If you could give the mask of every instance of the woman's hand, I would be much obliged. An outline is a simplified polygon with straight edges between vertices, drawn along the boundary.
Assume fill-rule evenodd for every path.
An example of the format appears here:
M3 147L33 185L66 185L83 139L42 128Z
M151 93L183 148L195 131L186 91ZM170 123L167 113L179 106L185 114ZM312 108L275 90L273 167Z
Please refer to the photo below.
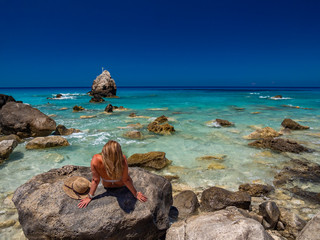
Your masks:
M138 200L142 202L146 202L147 201L147 197L145 196L143 196L145 195L140 192L137 192L136 197Z
M88 197L86 198L81 200L79 204L78 205L79 208L84 208L90 203L92 199Z

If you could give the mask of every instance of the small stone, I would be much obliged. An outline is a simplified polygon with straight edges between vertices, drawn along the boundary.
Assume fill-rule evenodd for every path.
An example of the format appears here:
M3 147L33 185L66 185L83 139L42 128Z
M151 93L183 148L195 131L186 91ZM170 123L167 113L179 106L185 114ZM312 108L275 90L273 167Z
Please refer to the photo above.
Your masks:
M10 227L14 225L15 225L16 221L17 220L6 220L8 221L0 222L0 229L2 229Z
M259 214L262 215L267 224L264 224L265 228L268 229L273 229L275 228L280 216L280 211L278 207L275 202L269 201L268 201L259 205Z
M79 117L81 118L79 119L86 119L94 118L98 117L95 115L84 115Z

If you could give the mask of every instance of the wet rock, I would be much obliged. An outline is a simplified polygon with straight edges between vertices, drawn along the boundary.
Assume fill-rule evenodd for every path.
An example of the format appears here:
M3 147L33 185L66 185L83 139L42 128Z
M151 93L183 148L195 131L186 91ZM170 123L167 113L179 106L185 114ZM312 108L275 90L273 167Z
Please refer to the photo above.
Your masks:
M94 103L98 103L105 102L105 101L99 94L95 94L94 93L93 98L91 98L89 102Z
M14 149L18 144L18 142L14 140L3 140L1 141L0 142L0 163L4 160L8 158Z
M166 240L199 240L197 239L206 240L254 240L272 240L272 238L257 221L253 220L254 219L244 217L235 207L230 207L226 209L214 212L206 213L202 213L199 215L189 217L185 220L174 223L169 229L166 236Z
M6 95L4 94L0 94L0 109L8 102L16 102L16 100L11 96Z
M261 148L266 148L279 152L290 152L294 153L307 152L311 152L312 150L305 147L299 144L292 140L279 138L267 138L263 139L257 140L248 144L250 146Z
M209 170L216 170L225 169L226 167L226 166L220 163L214 162L215 163L211 163L207 168Z
M136 117L137 115L135 113L131 113L130 112L129 117Z
M248 184L243 184L239 186L239 191L243 191L248 193L250 196L255 197L266 196L272 191L274 191L274 189L271 185L255 184L250 184L246 183Z
M0 136L0 141L5 140L14 140L18 142L19 143L21 143L25 140L23 140L18 136L14 134L9 134L11 135Z
M140 131L134 130L133 131L129 131L124 134L125 137L133 139L142 139L143 137L142 133Z
M320 239L320 212L318 212L306 225L298 235L296 239L299 240L316 240Z
M304 228L307 223L297 215L291 211L287 210L282 208L283 209L280 209L281 214L280 215L280 220L283 224L284 229L283 230L282 235L286 237L287 238L296 239L300 231Z
M266 230L267 229L275 229L277 225L280 215L280 211L278 207L275 202L269 201L268 201L259 205L259 213L262 217L263 215L263 221L262 223Z
M63 107L58 110L67 110L69 108L65 107Z
M288 128L292 130L303 130L311 128L308 126L303 126L296 122L291 119L284 119L282 123L281 124L284 128Z
M148 131L150 131L159 134L169 135L173 132L175 131L174 127L168 123L167 122L168 118L163 115L156 119L148 125Z
M77 106L77 105L73 107L73 111L75 112L82 111L86 110L81 106Z
M154 169L159 170L167 166L171 163L165 156L165 152L149 152L147 153L138 153L131 155L128 159L128 165L131 166L135 166Z
M91 180L91 171L89 167L71 166L66 166L72 170L65 174L65 168L54 169L36 176L18 188L14 194L13 201L19 213L19 220L26 236L29 240L38 239L139 239L144 239L149 240L158 239L165 234L166 229L169 227L169 210L172 203L172 191L170 182L161 177L138 168L129 168L130 175L137 190L142 192L148 197L148 201L144 203L138 201L127 188L117 188L105 190L101 184L97 187L94 200L84 209L79 209L76 205L80 202L69 197L64 192L62 187L65 180L71 176L81 176Z
M25 104L16 102L7 102L0 111L0 128L2 133L6 135L14 134L19 136L21 138L42 136L46 136L50 134L55 130L56 126L56 122L51 118L46 115L37 109Z
M282 96L283 95L277 95L272 98L280 98L281 100Z
M164 177L171 182L171 181L179 179L179 176L177 175L163 175L163 177Z
M33 139L27 143L26 148L27 149L38 149L56 147L69 146L69 142L64 138L59 136L50 136L46 137L38 137Z
M249 140L257 139L261 139L265 138L272 137L272 138L280 136L280 133L279 133L272 128L270 127L264 127L266 128L258 129L254 132L248 135L249 136L244 136L245 139L251 139Z
M231 206L235 206L239 208L248 209L250 208L251 200L251 198L249 194L245 192L237 191L239 192L233 192L217 187L212 187L208 189L207 189L202 193L201 202L201 209L204 211L215 211L226 208L226 207Z
M54 131L53 135L72 135L70 134L75 133L82 132L78 129L71 128L67 129L63 124L62 126L61 124L57 126L55 132Z
M116 96L117 87L116 86L114 79L112 79L110 74L109 71L105 70L93 81L91 92L90 90L89 94L94 96L95 95L97 94L102 97L111 97Z
M319 204L320 202L320 193L316 192L308 191L301 188L297 186L295 186L292 188L287 189L294 194L296 196L300 197L309 201L314 202Z
M81 118L79 119L86 119L94 118L98 117L95 115L84 115L79 117Z
M216 119L216 121L220 126L224 127L228 127L233 125L235 125L227 120L220 119Z
M16 224L16 220L7 220L3 222L0 222L0 229L2 229L10 227Z
M58 94L57 93L56 98L60 98L64 95L61 94Z
M224 154L218 154L216 155L207 155L195 158L197 159L195 160L213 160L224 161L224 159L228 156Z
M108 104L104 110L104 111L109 113L113 112L113 106L110 104Z
M193 191L187 190L180 193L173 198L173 205L178 209L179 213L179 218L185 218L195 213L200 205L196 195Z

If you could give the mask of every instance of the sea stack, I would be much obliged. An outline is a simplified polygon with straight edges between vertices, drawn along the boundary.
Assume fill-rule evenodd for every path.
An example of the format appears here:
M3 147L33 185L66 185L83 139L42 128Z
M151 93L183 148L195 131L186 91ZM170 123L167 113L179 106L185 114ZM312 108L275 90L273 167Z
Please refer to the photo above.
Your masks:
M116 92L117 88L114 79L112 79L110 74L109 71L105 70L93 81L92 88L92 89L89 93L90 95L95 96L97 95L101 97L112 97L116 96Z

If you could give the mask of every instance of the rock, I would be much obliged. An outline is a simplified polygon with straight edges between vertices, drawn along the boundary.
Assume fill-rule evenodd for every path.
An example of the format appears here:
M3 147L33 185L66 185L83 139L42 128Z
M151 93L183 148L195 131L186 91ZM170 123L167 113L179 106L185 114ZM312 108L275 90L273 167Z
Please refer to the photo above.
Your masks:
M192 216L182 221L172 224L167 233L166 240L177 240L175 239L184 240L236 240L272 240L272 238L264 229L261 224L251 218L247 218L240 214L235 207L226 208L228 209L207 213L201 213L200 215Z
M142 153L144 154L138 153L132 155L127 159L129 167L130 166L136 166L141 167L150 168L154 169L159 170L167 166L171 163L165 156L165 152L150 152L146 153Z
M56 122L51 118L46 115L37 109L25 104L16 102L9 102L4 105L0 111L0 128L2 133L6 135L13 134L17 135L21 138L42 136L46 136L50 134L55 130L56 126Z
M113 112L113 106L110 104L108 104L104 110L104 111L109 113Z
M293 141L288 139L276 138L265 138L263 139L257 140L248 144L250 146L261 148L268 148L275 151L280 152L290 152L294 153L307 152L311 152L312 150L305 147Z
M19 217L19 221L27 238L31 240L36 239L139 239L144 239L148 240L157 239L164 235L166 230L169 226L169 210L172 203L172 191L170 182L164 178L138 168L129 168L130 175L137 190L142 192L148 197L148 201L144 203L139 202L126 187L104 189L102 185L99 185L95 193L95 197L89 205L83 209L79 209L76 205L80 202L71 198L66 195L62 188L64 181L71 176L81 176L91 180L91 171L89 167L71 166L65 166L59 169L53 169L45 173L39 174L18 188L15 192L13 197L13 201L18 211Z
M208 167L207 169L210 170L216 170L225 169L226 168L223 164L214 162L215 163L211 163Z
M2 229L10 227L16 224L16 220L6 220L8 221L0 222L0 229Z
M142 139L143 137L142 133L140 131L134 130L133 131L129 131L124 134L125 137L133 139Z
M195 160L215 160L224 161L224 159L228 156L224 154L218 154L216 155L207 155L195 158L197 159Z
M56 98L60 98L64 95L61 94L58 94L57 93Z
M89 94L94 96L96 94L100 95L102 97L111 97L116 96L117 87L116 86L114 79L112 79L110 74L109 71L105 70L93 81L91 92L90 90Z
M46 137L38 137L33 139L27 143L26 148L27 149L38 149L56 147L69 146L69 142L64 138L59 136L50 136Z
M282 96L283 95L277 95L271 98L280 98L281 100Z
M303 126L296 122L291 119L284 119L282 123L281 124L284 128L288 128L292 130L303 130L311 128L308 126Z
M166 122L168 118L163 115L162 115L148 125L148 130L155 133L160 134L170 135L171 133L175 131L174 127Z
M298 235L296 239L297 240L319 240L320 238L320 212L318 212L306 225Z
M11 135L0 136L0 141L7 140L14 140L18 142L18 143L22 143L24 140L21 139L21 138L14 134L9 134Z
M73 107L73 111L75 112L82 111L86 110L81 106L77 106L77 105Z
M67 110L69 108L65 107L63 107L58 110Z
M233 125L235 125L227 120L220 119L216 119L216 121L220 126L224 127L228 127Z
M16 100L11 96L6 95L4 94L0 94L0 109L8 102L16 102Z
M255 184L250 184L246 183L248 184L243 184L239 186L239 191L243 191L248 193L251 197L255 197L266 196L272 191L274 191L274 189L271 185Z
M197 210L199 206L199 203L196 195L193 191L187 190L180 193L173 198L173 206L174 206L178 209L179 213L179 218L185 218L192 214L196 213Z
M131 113L130 112L129 117L136 117L137 115L135 113Z
M226 208L226 207L231 206L235 206L239 208L248 209L250 208L251 200L251 199L250 195L244 192L239 191L237 192L233 192L217 187L212 187L208 189L207 189L202 193L201 202L201 209L204 211L215 211Z
M88 119L98 117L95 115L84 115L79 117L81 118L79 119Z
M163 177L164 177L171 182L172 181L180 178L179 177L178 175L163 175Z
M297 238L299 232L304 228L307 223L297 215L291 211L289 211L285 209L280 209L280 220L283 224L285 233L282 235L285 235L285 237L295 239Z
M93 97L89 102L94 103L98 103L105 102L105 100L98 94L94 94Z
M72 135L70 134L75 133L82 132L78 129L71 128L67 129L63 124L62 126L61 124L57 126L55 132L54 131L53 135Z
M0 163L4 160L8 158L14 149L18 144L19 143L15 140L3 140L1 141L0 142Z
M244 136L245 139L251 139L249 140L257 139L261 139L270 137L275 138L273 137L278 137L280 134L272 128L270 127L264 127L266 128L258 129L254 132L248 135L249 136Z
M277 225L280 215L280 211L278 207L275 202L269 201L266 202L263 202L263 203L259 205L259 214L264 217L263 218L266 222L262 221L264 222L262 223L266 230L267 229L275 229Z

